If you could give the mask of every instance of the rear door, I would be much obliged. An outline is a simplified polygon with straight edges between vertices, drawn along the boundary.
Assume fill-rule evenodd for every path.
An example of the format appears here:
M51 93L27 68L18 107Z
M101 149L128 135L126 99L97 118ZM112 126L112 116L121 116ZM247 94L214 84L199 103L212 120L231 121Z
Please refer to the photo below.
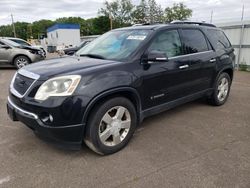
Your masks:
M210 28L212 29L207 29L207 35L212 44L215 51L217 55L217 59L220 63L220 66L224 66L226 64L230 63L230 64L235 62L235 59L234 50L231 45L231 44L226 36L222 30L218 29Z
M211 87L212 78L214 77L216 65L216 54L212 49L210 44L203 32L203 31L197 28L183 28L181 31L181 35L185 54L188 56L189 62L189 73L188 77L190 81L189 84L189 89L191 93L196 93L207 89Z

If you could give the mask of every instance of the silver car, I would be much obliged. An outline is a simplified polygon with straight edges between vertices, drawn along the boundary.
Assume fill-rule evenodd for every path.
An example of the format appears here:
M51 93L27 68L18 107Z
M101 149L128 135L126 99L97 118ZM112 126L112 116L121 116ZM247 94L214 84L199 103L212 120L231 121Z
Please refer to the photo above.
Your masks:
M5 39L11 40L12 41L23 46L35 47L36 48L43 50L44 54L45 58L46 56L46 52L42 46L38 45L32 45L28 42L24 40L19 38L9 37L2 37Z
M41 49L27 46L24 46L7 39L3 38L0 38L0 65L1 67L5 67L14 66L19 69L28 64L39 61L45 59L45 57L44 53Z

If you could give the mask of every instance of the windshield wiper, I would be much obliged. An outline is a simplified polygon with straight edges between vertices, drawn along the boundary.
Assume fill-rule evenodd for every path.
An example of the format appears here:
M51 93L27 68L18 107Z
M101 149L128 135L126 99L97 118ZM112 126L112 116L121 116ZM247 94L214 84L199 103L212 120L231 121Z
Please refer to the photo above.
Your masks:
M105 59L103 56L95 54L80 54L80 57L87 57L99 59Z

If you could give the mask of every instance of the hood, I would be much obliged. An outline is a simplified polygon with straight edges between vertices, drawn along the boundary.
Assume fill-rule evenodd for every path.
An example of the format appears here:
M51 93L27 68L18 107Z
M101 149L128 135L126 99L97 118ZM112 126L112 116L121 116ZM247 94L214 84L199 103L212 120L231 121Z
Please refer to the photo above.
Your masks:
M116 61L97 59L87 57L67 56L66 57L58 58L42 61L28 65L23 68L24 69L30 72L40 75L41 80L42 79L47 79L54 76L64 74L72 74L70 73L77 74L81 74L91 68L98 67L108 66L112 64L114 64L121 63Z
M30 50L40 51L41 49L36 47L30 46L29 46L22 45L18 46L18 48Z

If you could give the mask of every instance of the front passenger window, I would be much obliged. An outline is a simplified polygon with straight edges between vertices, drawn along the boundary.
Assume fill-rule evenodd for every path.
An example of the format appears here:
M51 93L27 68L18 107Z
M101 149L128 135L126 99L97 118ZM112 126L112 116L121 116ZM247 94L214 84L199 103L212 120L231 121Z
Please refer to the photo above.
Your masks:
M182 50L181 43L178 31L176 30L169 30L161 33L155 38L149 48L149 51L158 51L165 52L167 56L168 57L172 57L180 55L182 55Z

